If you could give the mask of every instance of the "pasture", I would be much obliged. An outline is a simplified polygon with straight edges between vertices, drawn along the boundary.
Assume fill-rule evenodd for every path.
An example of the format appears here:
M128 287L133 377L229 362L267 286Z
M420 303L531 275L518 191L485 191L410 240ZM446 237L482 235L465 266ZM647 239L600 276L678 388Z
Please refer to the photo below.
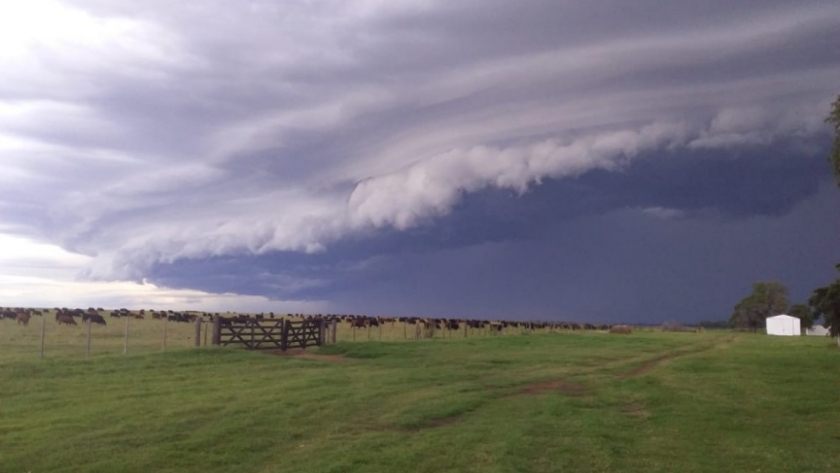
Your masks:
M22 359L3 347L0 353L0 472L229 472L382 472L405 471L434 472L603 472L836 471L840 464L835 448L840 440L837 367L840 355L831 340L820 338L779 338L730 332L605 334L588 332L527 334L515 336L458 338L402 342L341 343L316 350L319 356L284 356L217 347L112 356L86 361L77 356Z

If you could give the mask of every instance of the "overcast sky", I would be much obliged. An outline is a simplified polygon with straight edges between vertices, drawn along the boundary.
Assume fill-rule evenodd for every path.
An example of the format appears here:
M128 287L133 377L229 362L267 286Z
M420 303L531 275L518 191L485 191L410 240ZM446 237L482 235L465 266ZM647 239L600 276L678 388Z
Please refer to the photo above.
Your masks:
M823 121L840 86L840 3L833 1L654 2L650 1L313 1L25 0L0 4L0 305L88 305L229 310L647 322L725 318L755 280L781 279L795 300L804 300L812 289L831 280L840 255L840 198L826 162L831 135Z

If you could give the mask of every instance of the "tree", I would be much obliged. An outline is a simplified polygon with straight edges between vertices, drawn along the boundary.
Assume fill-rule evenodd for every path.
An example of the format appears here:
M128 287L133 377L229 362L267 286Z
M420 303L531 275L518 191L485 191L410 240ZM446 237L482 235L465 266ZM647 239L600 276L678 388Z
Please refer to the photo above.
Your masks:
M802 335L808 329L814 328L813 327L815 319L810 307L805 304L797 304L790 307L789 315L799 318Z
M829 285L816 289L809 299L809 304L815 318L822 317L832 337L838 337L838 346L840 346L840 278ZM840 270L840 264L838 264L836 269Z
M829 330L832 337L836 337L840 348L840 278L829 285L816 289L809 299L809 305L814 319L823 318ZM831 153L829 159L838 187L840 187L840 94L834 102L826 122L833 127L834 135ZM840 263L835 267L840 271Z
M754 331L764 326L766 318L786 312L788 308L787 289L782 283L774 281L754 283L752 293L741 300L735 307L730 319L730 325L737 328L747 329Z
M822 317L828 330L832 337L837 337L837 346L840 346L840 279L836 279L833 283L816 289L808 301L814 320ZM828 158L838 187L840 187L840 94L831 106L831 111L825 121L834 128L834 142L831 147L831 153ZM840 272L840 263L836 267Z
M831 111L825 121L833 127L834 135L832 150L829 158L837 184L840 188L840 95L838 95L837 99L833 102Z

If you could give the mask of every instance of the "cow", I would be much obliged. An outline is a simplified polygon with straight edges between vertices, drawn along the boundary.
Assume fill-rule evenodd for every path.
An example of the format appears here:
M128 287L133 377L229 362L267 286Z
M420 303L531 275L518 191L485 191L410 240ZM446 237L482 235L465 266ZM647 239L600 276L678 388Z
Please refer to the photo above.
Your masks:
M96 323L102 325L106 325L104 318L100 315L98 314L90 313L88 314L84 314L82 317L83 322L87 322Z
M16 319L18 324L22 324L27 327L30 319L30 315L23 312L21 312L16 315Z
M616 334L631 334L632 332L632 328L628 325L614 325L609 329L609 333Z
M73 317L69 315L65 315L61 314L62 315L57 315L56 319L60 325L64 324L69 325L78 325Z
M179 312L177 312L167 316L167 320L177 322L182 322L186 323L190 322L190 318L187 314L183 314Z

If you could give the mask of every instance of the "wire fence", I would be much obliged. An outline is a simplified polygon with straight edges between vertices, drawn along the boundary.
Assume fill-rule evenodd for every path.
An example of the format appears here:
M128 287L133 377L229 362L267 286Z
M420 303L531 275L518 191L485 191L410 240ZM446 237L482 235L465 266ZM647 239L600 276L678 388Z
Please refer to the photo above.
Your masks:
M94 358L108 355L152 353L209 346L213 343L212 315L204 313L182 313L143 311L96 312L94 317L77 309L72 315L52 309L26 309L28 316L25 321L14 315L0 318L0 361L41 359ZM330 343L353 342L382 342L436 340L459 338L494 337L584 329L598 329L600 327L523 322L501 322L435 319L344 316L329 318L326 341ZM228 313L223 317L256 320L271 320L282 316L232 314ZM311 320L314 316L290 315L283 316L291 320Z

